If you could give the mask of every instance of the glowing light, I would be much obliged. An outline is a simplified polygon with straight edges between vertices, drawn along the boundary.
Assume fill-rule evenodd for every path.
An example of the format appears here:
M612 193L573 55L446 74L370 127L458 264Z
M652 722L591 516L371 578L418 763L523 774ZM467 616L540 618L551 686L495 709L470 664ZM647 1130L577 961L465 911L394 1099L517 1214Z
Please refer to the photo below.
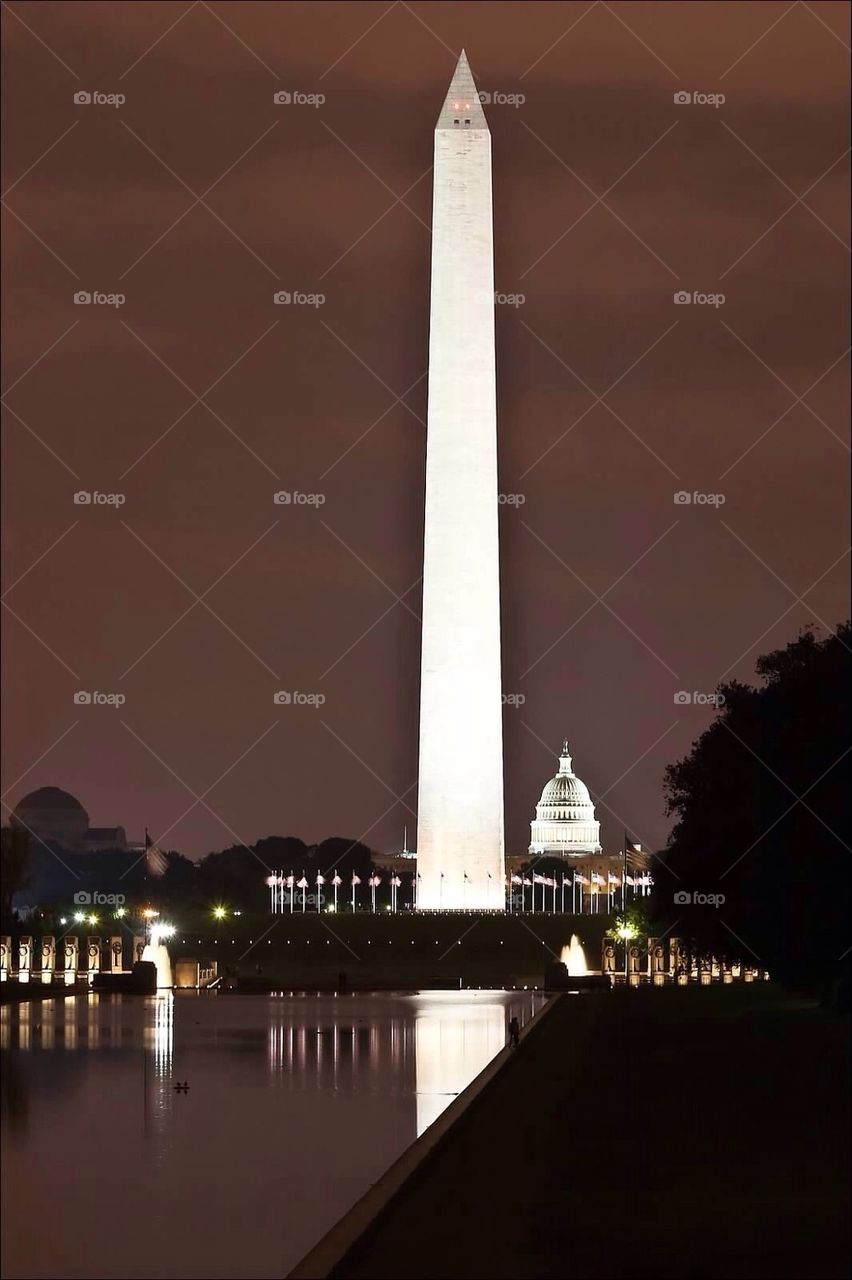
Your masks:
M159 916L159 911L149 908L144 908L141 913L142 917L146 919L151 919Z
M94 925L98 923L99 918L96 914L92 913L87 916L86 920L90 925Z
M122 907L116 909L115 913L116 918L123 918L127 913L126 909Z
M76 923L81 923L85 921L86 917L85 913L81 912L75 912L73 918Z
M153 926L151 930L152 943L175 935L176 930L175 926L165 923L160 923Z
M227 908L221 905L216 905L213 909L212 913L215 919L220 920L225 919L227 915Z

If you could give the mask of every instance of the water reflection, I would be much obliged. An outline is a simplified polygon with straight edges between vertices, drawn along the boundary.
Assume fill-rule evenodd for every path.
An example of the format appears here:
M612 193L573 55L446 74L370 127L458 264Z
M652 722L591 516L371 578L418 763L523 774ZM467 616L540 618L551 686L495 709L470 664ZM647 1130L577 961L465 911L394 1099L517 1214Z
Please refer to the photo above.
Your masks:
M506 1043L506 1007L498 1000L478 1002L474 1005L459 1005L458 1000L442 998L439 992L419 997L414 1025L418 1137L427 1128Z
M435 1118L504 1045L509 1017L527 1021L541 997L498 992L250 997L164 991L145 999L91 994L1 1008L0 1035L8 1068L4 1073L3 1122L8 1149L3 1174L7 1209L6 1276L258 1277L285 1273ZM38 1187L57 1150L83 1152L89 1169L110 1169L119 1150L130 1177L97 1179L71 1179L49 1233L43 1232Z

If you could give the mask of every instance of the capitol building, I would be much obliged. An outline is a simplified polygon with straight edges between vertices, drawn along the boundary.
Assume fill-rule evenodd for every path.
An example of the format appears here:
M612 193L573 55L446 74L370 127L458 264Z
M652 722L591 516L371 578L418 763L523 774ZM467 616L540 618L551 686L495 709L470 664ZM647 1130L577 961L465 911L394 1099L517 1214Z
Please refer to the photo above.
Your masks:
M549 875L554 873L553 863L558 860L579 884L579 910L598 910L610 892L610 902L623 898L624 881L628 887L628 898L649 882L650 858L648 853L625 832L622 848L616 852L604 853L600 837L600 825L588 787L575 773L568 738L563 740L558 759L558 771L545 783L531 823L531 838L527 853L507 856L507 868L512 876L525 876L533 872L539 859L543 870L549 866Z
M560 755L558 773L544 786L531 826L531 841L528 853L533 856L555 856L568 858L601 853L600 825L595 816L595 808L585 783L574 774L568 740L564 738Z

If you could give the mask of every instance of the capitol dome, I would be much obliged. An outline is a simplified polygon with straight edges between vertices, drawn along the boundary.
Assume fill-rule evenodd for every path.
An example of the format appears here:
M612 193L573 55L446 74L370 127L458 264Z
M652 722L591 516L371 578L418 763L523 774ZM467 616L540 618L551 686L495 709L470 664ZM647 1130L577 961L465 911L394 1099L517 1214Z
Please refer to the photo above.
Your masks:
M546 854L559 856L584 855L601 852L600 825L595 816L595 809L587 787L574 771L567 738L563 743L559 761L559 772L544 786L531 827L530 853L536 855Z
M73 848L82 845L89 829L89 815L81 803L74 797L60 788L49 786L40 788L24 796L16 806L13 815L27 829L42 840L55 842L69 848Z

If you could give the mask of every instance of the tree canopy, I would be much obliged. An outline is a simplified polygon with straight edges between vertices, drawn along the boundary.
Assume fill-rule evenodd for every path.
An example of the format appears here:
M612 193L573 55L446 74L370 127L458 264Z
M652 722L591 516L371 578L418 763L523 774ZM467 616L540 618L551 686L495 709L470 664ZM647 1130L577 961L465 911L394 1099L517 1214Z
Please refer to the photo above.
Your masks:
M676 818L668 845L655 868L654 915L675 933L711 946L719 953L755 957L785 982L809 983L848 962L851 846L848 774L850 689L850 628L848 622L822 640L809 629L785 647L757 659L758 687L732 682L721 686L722 708L685 758L667 768L664 785L668 811ZM701 894L716 901L695 901Z

